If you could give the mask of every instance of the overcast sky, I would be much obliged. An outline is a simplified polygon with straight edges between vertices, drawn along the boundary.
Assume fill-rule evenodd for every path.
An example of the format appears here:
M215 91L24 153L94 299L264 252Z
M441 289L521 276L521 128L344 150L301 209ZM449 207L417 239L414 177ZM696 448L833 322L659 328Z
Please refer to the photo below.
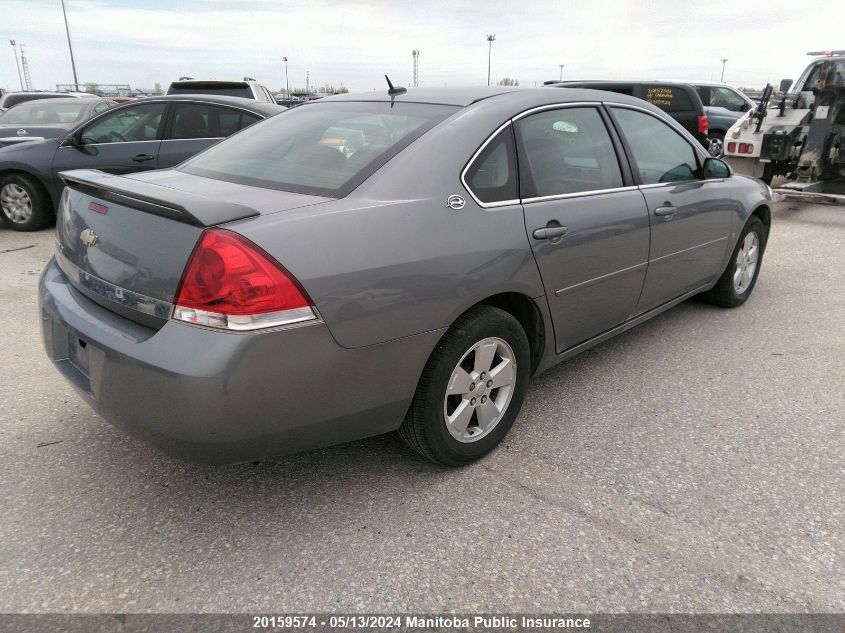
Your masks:
M385 72L398 84L410 85L412 74L412 48L420 49L420 86L486 84L487 62L486 33L496 34L492 55L492 78L513 77L526 87L557 78L564 63L564 78L719 79L722 57L728 58L725 81L753 88L786 77L794 78L807 62L806 51L845 47L845 0L816 0L804 4L795 0L567 0L547 1L393 0L360 2L331 0L65 0L80 82L129 83L133 88L152 88L157 81L164 86L180 76L224 79L254 76L274 91L285 85L283 56L288 56L291 87L304 87L307 69L314 85L343 84L353 91L381 89ZM73 81L59 0L0 0L0 32L4 45L0 59L0 88L20 89L10 38L24 43L34 88L47 89Z

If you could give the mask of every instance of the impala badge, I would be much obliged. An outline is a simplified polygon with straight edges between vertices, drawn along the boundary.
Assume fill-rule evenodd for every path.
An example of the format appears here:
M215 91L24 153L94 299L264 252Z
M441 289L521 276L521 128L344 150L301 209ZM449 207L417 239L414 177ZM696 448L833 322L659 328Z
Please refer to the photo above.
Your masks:
M18 129L16 133L17 133L18 136L24 136L28 133L27 132L25 129Z
M447 198L446 207L454 210L458 210L462 209L465 205L465 201L463 197L459 195L452 195Z
M98 241L98 236L94 231L89 228L83 230L80 234L80 240L85 247L90 247L95 245Z

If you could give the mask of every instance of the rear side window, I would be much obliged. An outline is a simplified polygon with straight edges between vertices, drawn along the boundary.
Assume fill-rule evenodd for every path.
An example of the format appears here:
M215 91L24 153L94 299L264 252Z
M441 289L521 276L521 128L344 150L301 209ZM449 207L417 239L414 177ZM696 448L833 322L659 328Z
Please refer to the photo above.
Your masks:
M612 111L622 133L626 139L631 152L633 161L640 174L643 184L669 183L697 179L697 171L698 167L696 155L689 143L667 124L655 117L635 110L613 107Z
M693 111L693 103L690 97L684 89L678 87L668 86L655 86L647 85L642 88L643 99L667 112L672 112Z
M522 197L527 198L568 194L621 187L623 182L617 157L608 131L597 109L592 107L579 108L566 108L541 112L526 117L517 121Z
M215 105L198 103L178 103L173 106L173 115L170 132L167 138L172 139L215 138L225 137L257 121L259 117L242 111Z
M484 149L467 171L465 179L467 185L475 196L484 203L489 203L518 200L517 177L512 129L509 126L498 134Z
M407 145L438 123L457 111L457 106L409 103L369 102L342 102L338 101L307 104L293 109L281 116L272 117L211 148L182 164L181 170L198 175L249 185L322 196L343 197Z

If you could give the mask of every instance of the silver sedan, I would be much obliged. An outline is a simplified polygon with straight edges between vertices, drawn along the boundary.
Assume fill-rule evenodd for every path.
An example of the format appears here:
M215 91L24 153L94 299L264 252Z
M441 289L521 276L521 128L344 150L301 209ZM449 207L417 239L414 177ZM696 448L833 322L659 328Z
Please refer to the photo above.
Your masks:
M592 90L498 88L415 90L332 97L298 107L246 129L172 169L120 176L85 170L62 173L67 185L59 205L56 254L39 280L44 345L56 367L106 420L175 454L216 462L250 460L395 431L420 454L445 465L467 464L495 448L517 420L529 378L698 294L722 308L742 305L755 288L769 230L771 191L763 182L735 174L660 110L632 97Z

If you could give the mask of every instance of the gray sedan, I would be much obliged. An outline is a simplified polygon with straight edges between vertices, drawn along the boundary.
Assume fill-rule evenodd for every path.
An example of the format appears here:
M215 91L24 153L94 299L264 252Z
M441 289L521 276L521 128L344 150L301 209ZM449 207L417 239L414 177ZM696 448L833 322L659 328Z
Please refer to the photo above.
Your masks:
M334 97L303 105L248 129L172 169L120 176L85 170L63 173L67 185L59 206L56 255L41 275L39 289L44 341L49 359L104 419L174 454L215 462L250 460L395 431L417 452L444 465L465 465L492 450L516 422L529 378L696 295L727 308L746 302L757 280L770 225L771 190L758 180L734 174L661 110L632 97L592 90L426 89Z
M57 174L63 170L89 168L120 174L173 166L226 137L266 117L285 111L281 106L233 97L179 95L151 98L127 103L104 111L94 106L94 118L78 118L66 129L55 129L46 140L28 142L0 148L0 219L10 228L21 231L37 230L51 223L64 184ZM21 104L9 110L3 118L15 115L22 108L43 109L50 100ZM62 108L80 108L89 100L71 99ZM25 134L36 134L37 126L26 126ZM107 107L109 103L96 99ZM59 112L59 118L68 116Z

